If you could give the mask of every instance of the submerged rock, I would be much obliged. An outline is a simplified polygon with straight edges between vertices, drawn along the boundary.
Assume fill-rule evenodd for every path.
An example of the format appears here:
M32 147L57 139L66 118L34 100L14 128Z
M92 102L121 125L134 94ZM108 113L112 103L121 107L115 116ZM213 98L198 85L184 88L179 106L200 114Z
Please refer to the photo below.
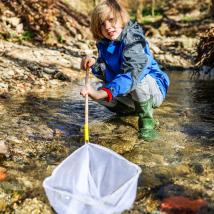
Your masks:
M17 211L14 212L17 214L28 214L32 213L39 214L53 214L53 212L50 207L48 207L45 203L40 200L36 198L32 198L34 199L26 199L21 205L15 204L13 208Z
M202 207L207 206L207 202L206 201L202 199L192 200L186 197L180 196L173 196L163 200L163 201L161 204L161 210L167 213L168 214L175 213L184 214L189 213L194 214L198 213L198 212Z

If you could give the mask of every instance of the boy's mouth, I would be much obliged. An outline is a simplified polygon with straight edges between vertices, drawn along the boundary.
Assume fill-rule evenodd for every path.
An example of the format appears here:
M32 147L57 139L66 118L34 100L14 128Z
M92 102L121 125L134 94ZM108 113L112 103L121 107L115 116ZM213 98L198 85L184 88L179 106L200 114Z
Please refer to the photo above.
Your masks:
M115 32L116 31L110 31L112 32L108 32L108 34L110 37L114 36Z

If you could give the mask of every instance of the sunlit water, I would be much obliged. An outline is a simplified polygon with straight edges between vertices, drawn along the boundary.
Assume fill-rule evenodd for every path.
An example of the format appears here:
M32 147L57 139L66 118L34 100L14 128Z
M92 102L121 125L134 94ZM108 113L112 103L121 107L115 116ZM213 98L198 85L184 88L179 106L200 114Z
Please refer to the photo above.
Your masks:
M161 137L159 141L152 143L147 143L137 140L137 128L128 121L125 126L122 121L103 107L92 101L89 102L89 115L91 138L93 142L102 144L114 150L130 160L140 165L143 171L139 181L139 193L136 203L130 213L157 210L160 201L171 193L185 195L191 198L202 198L212 204L214 200L214 154L213 150L214 142L214 120L213 111L214 107L213 88L214 80L198 78L191 79L189 73L174 72L169 74L172 82L166 99L162 106L155 111L155 117L159 122L158 129ZM82 127L84 123L84 99L80 97L79 93L82 82L60 89L44 93L32 94L26 97L0 101L0 140L8 145L10 153L0 159L3 167L7 169L8 176L6 180L0 183L0 188L2 192L5 205L3 211L12 213L14 203L20 200L19 204L20 210L25 199L36 197L43 202L48 204L41 185L44 178L50 174L54 167L58 164L68 155L83 144ZM13 195L17 191L15 186L19 186L18 197L9 200L7 195Z

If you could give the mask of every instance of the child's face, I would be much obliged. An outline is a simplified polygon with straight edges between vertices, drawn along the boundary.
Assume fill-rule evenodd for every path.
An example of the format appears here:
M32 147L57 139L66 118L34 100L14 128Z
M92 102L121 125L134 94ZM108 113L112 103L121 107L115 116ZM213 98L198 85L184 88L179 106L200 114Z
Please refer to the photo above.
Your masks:
M105 13L106 15L102 23L101 27L101 31L104 37L110 40L114 40L118 38L118 37L122 31L122 24L120 19L115 18L113 13L110 8Z

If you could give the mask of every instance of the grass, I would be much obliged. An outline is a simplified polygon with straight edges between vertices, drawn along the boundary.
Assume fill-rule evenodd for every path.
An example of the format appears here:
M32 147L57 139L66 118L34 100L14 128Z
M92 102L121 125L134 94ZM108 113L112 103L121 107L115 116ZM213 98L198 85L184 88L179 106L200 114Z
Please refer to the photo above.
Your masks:
M57 39L59 43L64 43L65 41L64 37L61 35L57 38Z
M142 15L143 17L141 21L142 24L151 24L156 21L160 19L161 17L162 19L162 13L160 9L156 8L155 7L154 13L154 17L152 14L152 8L150 7L145 7L142 12ZM130 16L132 20L136 20L136 15L134 11L132 12L131 12Z
M143 9L142 14L144 16L152 16L152 8L151 7L147 7ZM154 18L156 16L160 16L162 14L160 9L156 8L154 10Z
M19 35L19 39L22 41L23 40L32 40L34 37L34 33L30 31L24 31L20 37Z
M185 23L192 22L193 21L193 17L189 16L183 16L181 20L181 21Z
M162 18L162 16L161 15L157 16L153 16L149 15L151 16L144 16L142 19L141 23L145 25L148 24L152 24L152 23L157 21L158 20Z
M21 42L24 41L29 41L33 39L35 35L34 34L33 32L29 31L25 31L20 35L19 35L15 32L11 32L9 36L6 38L4 38L8 41L12 41L10 42L17 41Z

